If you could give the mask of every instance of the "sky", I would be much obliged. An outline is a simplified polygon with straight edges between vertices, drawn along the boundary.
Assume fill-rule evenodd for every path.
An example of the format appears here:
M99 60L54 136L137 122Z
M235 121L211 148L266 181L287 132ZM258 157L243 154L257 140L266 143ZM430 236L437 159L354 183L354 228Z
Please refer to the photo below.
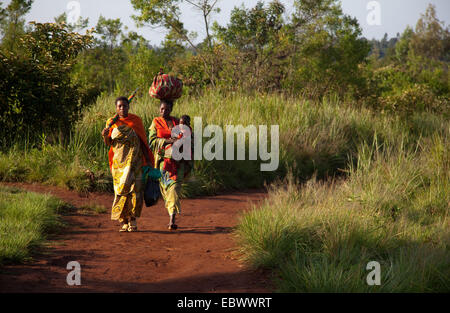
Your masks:
M341 0L342 8L345 13L357 18L363 30L363 36L369 39L375 38L380 40L386 32L389 37L394 37L398 33L402 33L407 25L414 27L421 14L424 13L429 3L435 4L438 18L448 26L450 22L450 0ZM124 26L131 30L136 31L147 39L153 45L159 45L164 38L166 32L162 29L153 29L147 26L143 28L137 28L131 16L138 13L133 9L130 0L35 0L31 10L25 17L26 21L49 22L54 22L54 18L64 12L71 16L75 16L78 7L80 15L84 18L89 17L90 27L95 26L101 14L106 18L120 18ZM198 42L205 37L205 33L201 15L186 4L182 6L182 19L187 29L198 33ZM218 5L221 9L221 13L214 15L212 19L225 26L229 20L231 10L236 6L244 4L246 8L254 7L258 0L219 0ZM295 0L279 0L286 6L286 14L290 15L293 11L292 5ZM6 6L11 0L6 0L2 6Z

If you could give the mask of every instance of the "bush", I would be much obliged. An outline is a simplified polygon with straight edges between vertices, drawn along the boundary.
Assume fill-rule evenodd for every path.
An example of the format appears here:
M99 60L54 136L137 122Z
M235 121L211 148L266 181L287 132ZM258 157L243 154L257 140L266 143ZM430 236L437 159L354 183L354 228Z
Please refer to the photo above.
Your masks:
M33 29L25 35L20 44L21 55L16 55L11 52L0 52L0 106L3 112L0 118L0 126L4 129L14 129L14 132L9 132L9 138L3 135L0 140L0 146L10 145L11 142L15 142L14 137L26 134L30 136L27 140L35 140L44 133L52 136L55 142L59 133L66 134L70 131L72 123L77 120L81 107L77 87L72 84L70 80L71 63L77 54L91 42L91 36L68 33L65 26L51 23L45 24L34 23Z
M447 106L448 108L448 100L446 99L439 98L435 95L430 87L416 83L401 90L399 90L394 94L383 97L379 100L381 108L387 110L395 112L404 112L409 113L426 111L443 112Z
M364 94L365 99L362 101L377 110L385 110L397 113L406 114L427 111L439 113L448 111L448 88L443 86L447 84L446 74L440 67L432 68L425 68L417 74L415 73L417 69L414 69L411 63L407 66L391 64L384 67L372 69L370 65L366 69L366 77L367 89Z

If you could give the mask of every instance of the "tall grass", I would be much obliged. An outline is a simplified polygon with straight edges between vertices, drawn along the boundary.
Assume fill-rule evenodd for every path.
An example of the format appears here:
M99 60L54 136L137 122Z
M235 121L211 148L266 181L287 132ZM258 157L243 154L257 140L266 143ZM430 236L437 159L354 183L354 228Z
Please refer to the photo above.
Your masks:
M348 178L328 184L312 179L300 187L292 177L270 189L270 196L262 205L243 215L236 233L240 243L245 260L255 267L272 268L279 291L288 292L450 292L450 253L448 248L450 241L449 215L450 203L450 162L449 135L444 137L437 135L419 141L415 147L407 147L404 143L380 145L375 138L371 145L365 144L359 145L357 164L350 166ZM371 260L381 263L381 286L369 286L366 282L367 271L366 266Z
M278 95L270 95L248 96L240 93L222 94L218 92L209 92L200 97L185 97L175 103L173 115L178 116L188 113L192 117L203 117L203 127L213 124L221 126L225 130L227 125L280 125L280 166L276 172L260 172L260 161L196 161L193 178L183 187L188 195L215 193L220 190L261 187L279 177L284 177L290 168L300 180L305 181L315 175L319 178L325 178L343 174L348 167L350 158L357 158L357 146L363 142L371 142L376 135L380 144L384 142L395 142L401 133L406 133L405 144L410 145L415 143L421 136L436 132L442 134L445 130L445 120L441 117L425 113L415 115L408 121L389 115L378 115L367 109L354 107L351 103L343 103L337 98L332 97L319 102ZM93 190L111 190L111 180L107 162L107 149L100 137L100 133L109 117L113 116L115 96L104 96L99 98L96 104L85 110L83 117L74 127L73 133L67 144L60 144L49 146L44 145L39 149L23 149L22 143L16 143L16 148L0 155L0 180L14 180L37 181L69 187L80 191ZM150 126L153 118L159 115L159 102L145 95L131 104L131 112L140 116L146 128ZM203 143L207 142L209 138L204 138Z
M209 92L200 97L185 97L175 104L173 115L178 116L185 114L203 118L203 127L214 124L225 130L226 125L280 125L280 167L274 172L260 172L260 161L195 161L194 176L183 186L185 195L210 194L222 190L264 186L268 182L272 182L267 200L242 217L236 232L246 261L253 266L269 268L274 271L279 291L292 292L355 292L449 291L450 261L448 246L450 237L448 224L450 159L449 154L450 127L448 117L425 112L415 113L402 117L373 111L333 97L327 98L320 102L278 95L247 95L240 93L222 94L218 92ZM85 110L82 119L75 125L69 143L53 145L43 144L37 149L16 142L8 152L0 154L0 180L36 181L64 186L81 191L96 190L113 190L107 162L107 148L99 137L106 120L114 114L114 96L101 96L95 105ZM148 97L141 97L131 104L131 112L140 116L147 129L158 114L159 102ZM366 282L366 266L369 261L379 261L382 271L382 286L368 286Z
M33 193L29 193L10 188L0 187L0 265L12 262L16 263L26 261L30 259L33 252L45 243L48 234L58 231L64 225L60 220L59 214L67 207L62 201L47 195L41 195Z

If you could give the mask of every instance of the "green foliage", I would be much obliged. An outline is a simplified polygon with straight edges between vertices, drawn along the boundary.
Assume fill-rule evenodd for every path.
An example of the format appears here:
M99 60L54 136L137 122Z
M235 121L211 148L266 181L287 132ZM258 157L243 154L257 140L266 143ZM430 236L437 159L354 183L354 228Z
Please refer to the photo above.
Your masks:
M25 23L24 16L30 11L33 1L34 0L11 0L5 9L0 7L0 29L3 36L0 48L9 51L16 51L19 43L19 39L24 35L25 31Z
M369 51L369 46L366 40L360 38L361 30L356 19L343 14L342 9L333 1L295 1L296 10L293 17L292 31L294 32L293 39L296 52L293 61L294 72L286 82L287 86L296 90L302 89L310 96L320 96L333 91L343 95L351 88L361 88L363 81L359 65L365 61Z
M193 44L197 34L194 32L190 32L185 28L181 18L181 12L179 6L184 0L131 0L134 9L141 14L132 16L140 27L147 23L153 26L164 28L169 31L163 44L163 48L164 52L169 53L168 57L173 56L176 51L184 52L183 44L188 44L199 57L202 61L203 65L203 71L208 74L210 84L214 86L217 79L216 75L215 62L210 59L203 52L210 54L213 47L209 29L211 13L221 12L215 7L217 0L208 0L186 1L191 6L202 13L204 24L205 24L207 48ZM175 51L170 51L174 47Z
M70 82L70 72L73 66L73 60L81 50L90 44L92 36L66 32L65 25L33 23L34 29L26 34L20 43L22 53L18 55L8 52L0 52L1 84L0 90L1 108L4 113L0 119L0 125L6 129L15 129L16 133L9 138L3 137L2 145L13 139L15 135L25 134L33 129L35 138L43 133L55 134L60 131L67 134L70 130L72 122L77 119L81 106L78 100L79 94L76 87Z
M241 8L235 7L231 13L230 22L226 27L222 27L215 23L215 30L217 37L224 43L243 52L248 52L254 54L260 52L274 41L277 37L278 32L280 31L284 24L282 16L285 11L284 6L278 1L273 1L265 8L263 2L258 2L254 8L246 10L243 4Z
M154 50L149 48L145 45L141 44L136 47L130 44L124 44L123 47L125 53L125 57L127 61L119 75L119 81L117 84L119 90L129 92L138 88L143 92L147 92L151 84L154 77L159 70L163 62L163 57Z
M440 112L449 106L448 99L439 99L427 85L415 83L401 89L397 89L396 91L378 100L381 108L397 112L410 113L427 110Z
M326 184L312 180L300 187L292 177L270 188L268 199L250 211L243 214L236 233L246 260L253 266L271 269L274 273L275 281L279 292L446 292L450 289L449 272L449 241L448 216L450 199L447 191L450 184L448 137L447 132L442 138L438 133L416 144L422 148L411 149L393 142L380 145L375 138L371 146L364 143L359 146L357 164L351 167L347 179ZM381 286L370 286L366 283L367 271L366 266L371 260L381 263Z
M88 27L89 22L89 18L84 19L80 16L76 22L72 24L68 23L67 20L67 15L65 12L60 15L56 17L55 18L55 22L58 24L67 24L67 30L70 32L78 32Z
M107 19L100 15L96 28L96 33L100 35L102 40L105 44L108 44L111 48L115 47L118 43L119 38L122 33L121 29L123 25L119 19Z
M410 43L412 36L415 32L408 26L403 33L395 47L395 51L396 59L399 63L404 63L408 60L407 59L409 52L410 47Z
M196 49L196 46L193 44L194 34L189 34L188 30L186 30L182 21L181 20L181 12L179 6L183 0L131 0L134 9L139 12L139 15L133 15L133 18L139 26L143 26L147 23L153 26L160 27L167 29L172 40L185 42L190 44L192 48Z
M171 30L166 36L162 44L161 52L165 59L165 63L169 62L177 57L183 57L186 51L186 47L183 44L183 40L181 40L174 30Z
M2 1L0 1L0 23L1 25L4 21L7 15L6 12L7 11L3 8Z
M254 8L246 9L242 4L241 8L236 7L231 13L230 22L225 28L215 23L213 29L215 34L222 44L216 47L214 51L220 68L218 75L220 79L220 85L222 89L233 89L237 87L253 91L272 90L280 89L286 66L286 58L290 52L290 48L287 43L285 24L283 17L285 10L284 6L278 1L272 1L265 7L263 2L258 2Z
M108 68L105 67L106 63L105 49L101 47L94 47L81 53L77 58L71 73L71 81L78 86L81 94L82 95L81 102L87 105L94 103L99 95L103 92L107 92L109 87L108 83L109 81Z
M202 59L198 56L190 54L190 55L178 57L173 59L170 63L173 72L183 80L183 84L187 93L195 93L199 94L208 86L209 80L208 76L205 72Z
M446 47L449 41L448 27L444 29L444 24L437 19L434 6L430 5L425 13L417 23L415 31L408 26L395 45L392 59L382 61L372 58L369 65L364 69L367 83L367 89L365 95L368 103L373 107L402 114L409 114L420 111L431 111L443 113L448 115L449 99L448 62L446 54Z
M369 41L370 45L371 45L372 49L369 55L371 59L382 65L380 66L386 65L391 62L395 56L396 52L396 48L399 41L399 34L395 37L389 39L387 33L385 33L383 38L380 40L373 39ZM407 28L408 30L408 25Z
M445 29L445 24L437 19L436 14L435 5L430 4L425 12L417 22L415 31L411 38L410 47L414 54L423 56L429 59L450 61L450 54L448 50L450 38L450 34L448 26Z
M101 17L96 27L96 33L101 35L99 39L95 41L95 46L81 53L77 60L71 75L72 81L79 85L83 96L82 102L88 104L93 104L99 95L103 94L120 93L128 93L139 87L141 91L148 89L154 76L167 61L167 56L164 55L164 51L153 49L146 40L135 32L130 32L126 33L122 31L122 24L119 19L106 19Z
M148 22L153 25L158 25L163 26L169 29L172 27L172 23L179 17L180 11L178 5L182 0L133 0L131 1L133 8L141 13L139 16L132 16L137 22L142 24Z
M33 193L28 193L17 189L1 187L0 190L0 265L11 263L18 263L30 260L32 254L37 248L42 247L49 233L53 233L61 229L64 225L60 220L59 213L66 209L67 205L55 198L45 195L40 195Z
M122 69L122 66L124 62L123 52L121 49L117 49L118 41L122 33L122 24L120 19L106 19L102 16L100 16L96 28L96 33L101 36L100 46L103 50L104 57L100 61L106 73L108 92L112 93L117 81L115 77Z
M204 127L209 124L220 125L224 130L226 125L280 125L280 165L277 171L264 174L260 170L260 161L196 161L193 178L186 190L191 194L210 194L222 190L250 187L262 187L265 183L286 175L288 169L292 169L293 174L303 182L314 176L321 179L344 175L343 170L347 168L351 159L357 157L358 145L365 141L370 142L377 136L379 143L401 141L401 133L406 130L411 130L412 134L405 142L412 144L416 138L432 132L445 132L445 116L435 115L412 115L410 120L404 120L391 115L375 113L365 107L357 108L350 102L345 103L336 98L325 99L321 101L310 101L296 97L285 98L281 96L260 94L251 96L246 93L225 94L217 91L195 96L185 96L176 103L173 114L179 116L185 114L202 117ZM19 143L17 149L1 155L0 162L0 180L12 181L46 182L82 191L93 190L111 190L111 177L107 162L107 148L99 137L107 119L114 115L114 100L116 96L101 96L96 104L83 110L83 119L74 125L73 134L67 144L53 145L45 145L40 149L29 149L24 153ZM138 96L131 106L131 112L141 117L145 126L149 127L154 117L158 116L158 102L148 96ZM204 137L203 144L210 140Z

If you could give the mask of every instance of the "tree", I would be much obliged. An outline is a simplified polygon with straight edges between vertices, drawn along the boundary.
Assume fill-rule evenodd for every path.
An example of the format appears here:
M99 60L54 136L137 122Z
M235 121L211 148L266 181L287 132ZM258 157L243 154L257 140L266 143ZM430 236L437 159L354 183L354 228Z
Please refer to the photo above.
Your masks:
M419 84L427 85L432 90L435 95L439 96L448 97L449 88L448 79L448 62L450 59L450 37L449 28L445 26L444 22L439 21L436 15L436 11L434 6L430 4L425 12L417 22L416 27L409 40L408 53L407 61L405 65L409 76Z
M76 23L72 24L68 23L67 20L67 15L65 12L60 15L56 17L55 18L55 22L58 24L63 24L63 23L67 25L67 30L70 32L79 32L83 30L88 27L89 22L89 18L84 19L80 16Z
M0 51L0 107L3 113L0 117L0 126L4 129L14 130L10 136L19 136L29 130L33 131L30 137L46 133L52 135L59 134L63 135L68 133L81 110L80 97L77 86L72 83L70 75L76 56L92 43L92 36L88 33L84 35L68 32L64 25L49 23L42 24L33 22L31 30L23 36L23 40L18 43L18 48L24 53L18 54L8 51Z
M0 25L2 25L7 15L6 16L6 11L3 7L3 4L1 0L0 3Z
M122 33L122 28L123 24L121 23L120 18L116 19L107 19L100 15L96 28L96 33L100 35L102 40L109 45L111 49L117 46L119 39Z
M129 44L137 48L143 45L148 46L149 44L147 40L136 32L132 31L129 32L121 35L121 45L128 44ZM126 32L129 28L125 26L125 30Z
M114 73L119 71L122 64L122 54L121 49L117 47L119 42L119 39L122 34L122 28L123 24L121 23L120 18L116 19L107 19L100 15L96 28L96 33L100 35L101 40L100 44L104 46L108 52L107 54L107 58L104 59L104 65L108 70L108 88L110 93L114 92L113 91L115 79L114 78Z
M291 30L291 36L294 47L294 53L291 67L294 71L287 83L294 89L302 88L312 96L320 96L333 90L343 94L350 88L358 88L363 82L359 68L359 64L365 62L370 49L369 43L361 35L361 29L356 19L344 14L340 5L336 0L296 0L294 4L295 11L292 17Z
M130 43L124 43L124 49L126 56L126 61L120 75L120 89L129 92L139 87L141 91L148 89L151 82L156 73L158 72L161 66L162 58L156 51L143 44L136 46Z
M230 22L225 28L216 23L212 26L217 38L225 45L235 51L227 51L226 55L233 55L230 61L234 63L233 70L225 69L221 75L234 75L227 80L234 80L228 84L244 84L246 89L261 90L267 90L267 88L280 88L283 75L284 60L289 53L289 48L282 39L285 34L285 23L283 19L285 8L278 0L270 2L266 7L262 1L258 2L254 8L246 9L243 4L241 7L235 7L231 13Z
M409 52L409 50L411 39L414 33L413 29L411 27L407 26L407 27L399 39L395 47L395 57L397 61L401 64L402 64L406 63Z
M434 5L430 4L425 12L417 22L415 31L411 38L410 45L412 52L416 55L418 55L435 60L441 60L448 59L450 34L449 33L449 28L445 26L444 22L439 21L436 15L436 10Z
M4 48L11 51L14 50L17 45L19 37L25 33L25 20L23 19L24 15L30 11L33 1L34 0L11 0L10 4L3 11L3 20L1 24L1 30L4 35L2 40L2 44Z
M206 35L206 41L208 45L208 46L211 50L213 45L212 43L212 39L210 33L210 26L211 22L210 18L212 13L220 13L220 8L215 7L218 1L219 0L195 0L197 1L191 0L185 0L190 4L196 9L201 12L203 18Z
M243 51L251 51L255 53L262 50L272 43L283 26L283 22L282 15L285 10L284 6L278 1L272 1L265 9L263 1L259 1L254 8L247 10L242 4L241 8L235 7L231 13L230 22L226 27L222 27L215 23L214 27L217 37L226 44Z
M207 58L207 54L202 54L194 43L196 33L188 31L181 20L181 16L180 5L184 0L131 0L134 9L140 12L139 16L134 14L133 18L137 23L137 25L141 27L147 24L153 27L162 27L169 31L170 40L167 42L171 44L175 42L180 41L188 44L202 60L205 70L209 75L211 83L215 84L214 66L215 60L211 60ZM203 16L207 37L208 47L212 49L212 42L209 30L210 20L211 14L218 11L215 7L218 1L216 0L191 0L186 2L195 8L201 11Z

